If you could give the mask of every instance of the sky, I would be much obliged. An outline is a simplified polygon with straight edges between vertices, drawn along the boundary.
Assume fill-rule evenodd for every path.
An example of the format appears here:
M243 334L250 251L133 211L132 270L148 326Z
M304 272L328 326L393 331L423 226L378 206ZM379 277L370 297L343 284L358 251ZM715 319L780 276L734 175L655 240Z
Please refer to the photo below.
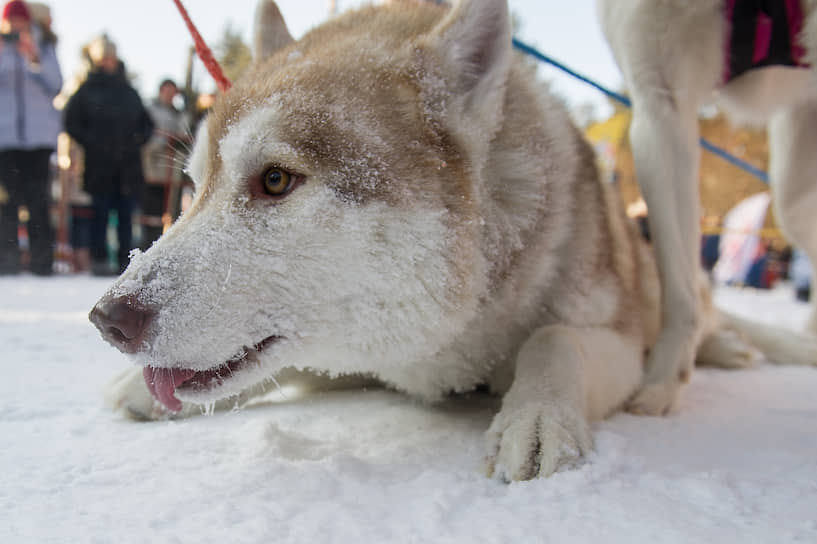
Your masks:
M79 68L79 47L104 31L117 43L120 55L132 73L138 75L136 86L146 100L153 96L160 81L167 76L183 82L188 50L193 43L172 0L146 0L139 2L100 0L49 0L54 21L54 29L59 36L58 53L66 79ZM616 89L621 86L621 78L602 36L596 18L594 0L509 0L510 8L521 23L517 37L579 72ZM256 0L232 0L225 2L186 0L184 3L205 40L212 46L219 40L228 24L243 34L249 42ZM328 15L329 0L278 0L278 4L294 37L298 38L311 28L321 23ZM551 68L542 68L542 77L552 82L555 91L567 99L571 107L594 102L600 115L606 111L606 102L599 92ZM209 90L215 87L198 62L196 76L202 90ZM341 11L361 5L365 0L336 0Z

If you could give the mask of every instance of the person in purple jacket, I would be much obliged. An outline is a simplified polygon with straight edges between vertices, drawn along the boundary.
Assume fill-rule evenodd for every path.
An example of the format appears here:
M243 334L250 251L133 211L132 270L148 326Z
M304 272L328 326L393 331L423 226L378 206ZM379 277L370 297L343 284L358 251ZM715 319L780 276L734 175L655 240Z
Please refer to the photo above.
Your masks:
M30 270L37 275L51 275L53 262L54 231L49 218L50 194L49 164L61 126L60 116L51 102L61 89L63 81L57 58L53 34L42 32L32 24L31 14L25 3L19 0L12 0L4 5L0 22L0 133L0 235L0 274L14 274L20 271L20 251L18 245L18 208L24 204L29 211L28 231L31 255Z

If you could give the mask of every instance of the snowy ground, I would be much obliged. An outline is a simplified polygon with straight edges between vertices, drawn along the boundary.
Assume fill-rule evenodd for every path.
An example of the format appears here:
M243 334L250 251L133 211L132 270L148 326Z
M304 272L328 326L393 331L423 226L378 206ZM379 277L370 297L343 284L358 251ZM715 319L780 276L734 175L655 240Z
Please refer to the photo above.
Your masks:
M101 341L85 316L108 282L85 277L42 279L26 277L0 279L0 438L0 543L154 542L403 542L730 543L817 543L817 369L763 366L746 372L698 371L675 414L662 419L618 415L594 427L597 451L580 470L560 473L549 479L505 485L481 476L482 435L496 406L493 399L477 396L434 407L421 406L399 395L382 391L334 393L282 400L277 392L254 408L175 422L135 423L110 412L102 405L102 385L128 364L124 357ZM725 306L770 322L796 327L805 320L806 305L795 303L789 289L760 293L720 289L716 298Z

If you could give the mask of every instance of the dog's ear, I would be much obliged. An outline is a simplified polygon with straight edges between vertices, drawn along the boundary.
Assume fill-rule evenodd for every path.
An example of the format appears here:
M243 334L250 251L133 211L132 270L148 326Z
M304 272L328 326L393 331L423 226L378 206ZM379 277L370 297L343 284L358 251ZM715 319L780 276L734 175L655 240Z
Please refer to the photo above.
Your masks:
M257 62L264 60L278 50L288 45L294 41L289 31L278 7L273 0L259 0L255 13L253 58Z
M480 108L500 100L499 107L504 97L504 89L511 62L511 23L508 9L507 0L459 0L427 38L427 44L436 50L437 57L442 57L445 74L454 74L453 91L466 97L465 107L473 103Z

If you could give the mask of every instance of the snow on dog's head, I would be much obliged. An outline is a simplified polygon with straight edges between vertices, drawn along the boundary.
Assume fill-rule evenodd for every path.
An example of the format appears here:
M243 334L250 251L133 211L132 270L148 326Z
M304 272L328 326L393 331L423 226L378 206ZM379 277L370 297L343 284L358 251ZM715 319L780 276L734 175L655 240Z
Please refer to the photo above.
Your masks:
M473 0L452 9L403 2L348 14L312 31L299 42L292 41L274 3L262 1L257 16L256 63L216 104L197 142L191 162L198 193L190 210L145 254L135 254L129 267L90 314L107 340L143 364L149 388L170 410L180 409L178 398L207 402L235 394L289 366L339 373L370 372L382 375L436 354L467 325L488 287L485 258L478 245L480 195L475 182L491 132L474 127L500 115L504 56L486 46L496 41L484 35L486 44L459 44L456 36L483 36L471 28L497 18L486 6L505 5L495 0ZM480 107L468 112L469 93L482 93ZM459 118L456 131L446 123L451 114ZM453 62L466 65L462 73L450 69ZM473 62L464 56L471 49Z

